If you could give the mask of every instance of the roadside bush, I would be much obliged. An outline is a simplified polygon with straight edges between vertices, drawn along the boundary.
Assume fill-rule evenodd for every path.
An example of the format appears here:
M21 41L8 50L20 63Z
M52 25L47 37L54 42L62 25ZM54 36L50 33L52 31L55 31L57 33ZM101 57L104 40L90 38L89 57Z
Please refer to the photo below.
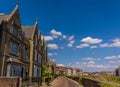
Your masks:
M119 87L111 84L108 84L100 83L100 86L103 87Z

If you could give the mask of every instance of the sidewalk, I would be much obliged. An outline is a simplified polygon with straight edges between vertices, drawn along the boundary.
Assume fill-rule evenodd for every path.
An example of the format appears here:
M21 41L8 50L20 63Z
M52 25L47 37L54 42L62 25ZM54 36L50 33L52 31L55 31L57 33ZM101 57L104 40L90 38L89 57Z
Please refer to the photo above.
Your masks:
M84 87L77 82L77 81L67 78L68 79L77 84L78 85L80 86L78 87Z
M49 86L45 85L43 86L39 86L42 87L51 87L57 84L59 80L59 77L57 78L50 83ZM79 84L79 83L71 79L67 78L68 79L77 84L80 86L79 87L83 87L84 86L80 85Z

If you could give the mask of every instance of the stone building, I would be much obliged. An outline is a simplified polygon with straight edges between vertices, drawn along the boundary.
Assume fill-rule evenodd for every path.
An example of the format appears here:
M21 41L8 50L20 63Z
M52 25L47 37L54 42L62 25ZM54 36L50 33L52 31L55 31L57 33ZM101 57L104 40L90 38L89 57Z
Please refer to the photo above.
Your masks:
M56 73L58 75L65 75L66 71L66 67L62 66L56 66L55 74Z
M77 76L77 77L82 75L82 70L81 69L73 68L72 73L73 76Z
M72 76L73 70L72 68L67 67L66 70L65 75L68 76Z
M46 45L43 37L41 41L42 53L42 65L48 65L48 61L47 48L47 43Z
M115 76L120 76L120 68L119 66L116 70L115 68L115 73L114 71Z
M77 69L73 68L72 72L73 70L72 75L74 76L78 76L78 74Z
M5 15L6 14L0 15L0 75L3 76L19 76L23 78L23 80L27 80L29 77L29 69L30 61L29 63L30 58L29 54L30 50L30 46L29 41L25 36L24 31L23 33L22 28L21 26L19 14L18 6L17 4L14 10L13 10L11 14Z
M20 22L19 12L18 8L18 4L16 4L16 6L14 10L13 10L11 14L5 15L6 14L0 15L0 76L17 76L22 77L23 82L24 81L28 80L26 81L33 82L31 81L41 82L41 70L42 64L47 65L47 46L44 41L44 39L41 39L41 34L38 30L38 21L36 21L34 25L30 26L22 26Z
M41 64L42 56L42 50L41 39L41 35L42 34L38 33L38 23L37 20L33 26L23 26L22 29L24 32L27 39L29 39L30 49L30 68L29 66L30 73L29 71L30 83L32 81L36 81L40 80L41 76L41 66L42 62Z
M48 64L50 70L50 74L55 74L56 70L56 63L54 61L50 61L49 59Z

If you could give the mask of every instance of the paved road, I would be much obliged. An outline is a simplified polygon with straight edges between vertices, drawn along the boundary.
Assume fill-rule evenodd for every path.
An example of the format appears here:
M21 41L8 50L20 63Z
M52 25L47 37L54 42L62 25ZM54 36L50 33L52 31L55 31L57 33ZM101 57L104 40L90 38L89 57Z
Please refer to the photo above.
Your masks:
M53 82L51 85L51 87L79 87L79 85L75 82L65 77L62 76L60 77L54 81Z

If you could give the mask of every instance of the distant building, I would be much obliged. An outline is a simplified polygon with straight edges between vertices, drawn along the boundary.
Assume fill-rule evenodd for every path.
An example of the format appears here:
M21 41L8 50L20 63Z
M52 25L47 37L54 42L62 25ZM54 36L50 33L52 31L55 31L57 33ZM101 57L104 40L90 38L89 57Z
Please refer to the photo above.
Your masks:
M73 75L73 69L71 68L66 68L65 71L65 75L68 76L72 76ZM76 73L76 71L74 71L75 75Z
M72 73L73 76L78 76L82 75L82 70L81 69L73 68Z
M87 76L90 74L86 72L83 72L82 75Z
M115 76L120 76L120 67L118 67L115 71L115 73L114 71Z
M65 73L66 67L62 66L56 66L56 70L55 73L59 75L65 75Z
M49 59L48 64L50 70L50 74L55 74L56 68L56 63L54 61L50 61Z

